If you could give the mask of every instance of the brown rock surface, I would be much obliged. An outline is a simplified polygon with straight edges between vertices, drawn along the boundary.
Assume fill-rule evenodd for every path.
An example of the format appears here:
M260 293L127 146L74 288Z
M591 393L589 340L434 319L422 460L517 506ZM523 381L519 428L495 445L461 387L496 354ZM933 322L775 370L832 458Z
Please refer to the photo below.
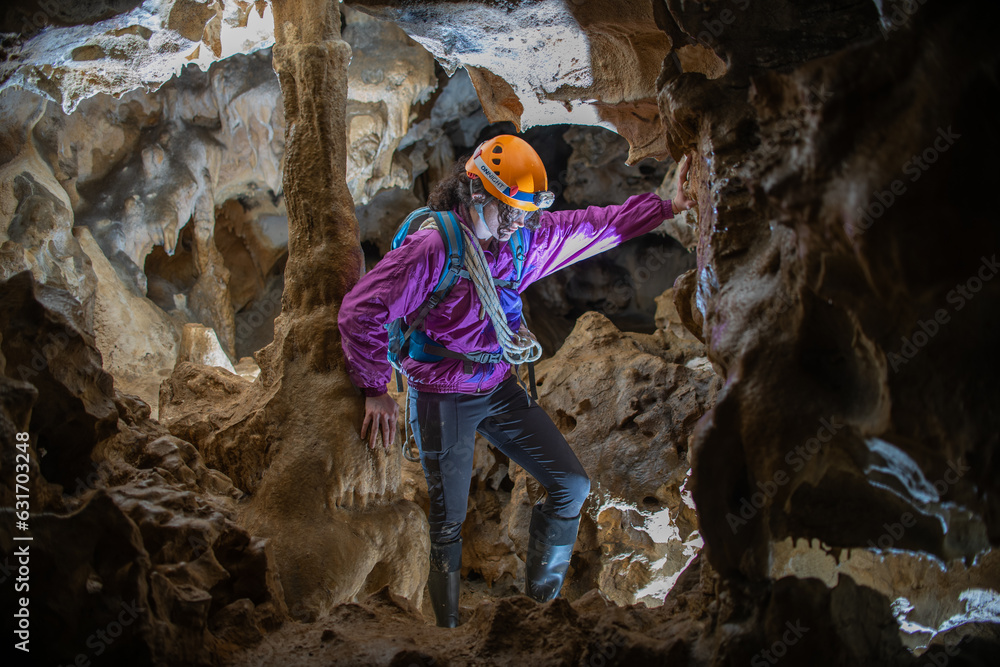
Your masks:
M890 601L893 614L899 623L901 642L911 650L922 650L930 645L951 644L963 636L997 638L997 592L1000 587L1000 570L997 553L991 549L971 563L953 562L946 567L937 559L923 555L898 551L881 553L874 549L839 550L826 547L817 541L787 539L774 545L771 576L777 579L786 576L817 578L831 588L835 586L839 576L846 574L854 581L881 593Z
M80 329L81 308L67 291L36 284L31 274L25 271L4 282L0 300L0 371L0 415L2 496L5 507L22 507L27 488L26 526L5 520L0 528L0 554L5 568L12 563L26 564L15 551L30 548L26 579L31 588L19 592L30 600L32 656L42 664L67 664L106 655L105 660L130 660L156 664L206 664L235 648L230 639L236 636L245 647L259 641L265 630L277 629L286 614L280 585L274 577L266 542L237 526L235 499L241 495L224 475L205 466L193 445L169 435L164 427L149 419L151 409L139 399L115 391L91 337ZM4 608L16 608L14 586L3 586ZM29 433L27 453L16 447L15 431ZM15 472L26 475L28 482L14 488ZM30 541L14 541L28 534Z
M683 488L689 473L688 447L696 422L713 403L720 384L710 365L694 363L684 355L692 348L677 349L677 339L664 329L650 335L621 332L599 313L586 313L556 355L538 365L539 400L560 427L591 477L592 492L584 511L597 530L585 528L577 544L584 581L572 580L577 596L595 585L617 604L630 604L639 596L659 591L658 603L669 588L669 582L695 553L697 521L693 505ZM540 488L519 469L510 475L515 482L511 505L502 511L513 531L515 517L526 522L527 512L540 495ZM522 548L523 537L514 541Z
M563 195L569 204L575 207L593 205L604 206L622 203L629 196L653 191L661 184L671 165L671 161L657 161L650 157L628 166L629 144L625 139L601 127L573 126L563 134L563 138L573 149L567 162L566 173L552 176L563 188Z
M149 300L135 294L124 286L112 266L86 227L74 227L73 232L96 277L96 289L93 299L93 327L96 348L101 351L104 367L114 378L117 387L124 393L134 394L153 408L152 417L156 418L160 383L171 371L176 363L178 336L176 322Z
M320 2L289 2L276 5L278 31L273 60L284 92L286 131L284 190L289 218L289 251L281 313L276 321L274 342L257 355L262 372L253 385L233 374L180 365L161 404L162 418L178 432L191 433L211 464L230 475L240 489L251 495L242 511L242 522L253 534L271 539L282 585L294 617L313 618L333 604L368 594L387 585L395 593L419 601L426 574L428 543L425 519L417 506L399 497L399 459L368 450L359 437L361 397L346 375L336 327L336 306L360 274L361 258L353 206L346 185L346 109L349 48L340 38L339 6ZM205 413L191 411L192 403L183 396L221 392L227 400L207 400L212 407ZM201 383L202 376L219 378L215 383Z
M691 152L698 215L670 232L698 253L698 267L678 280L663 328L682 323L707 345L708 357L727 383L689 442L693 493L705 547L658 609L611 608L596 594L540 606L515 598L486 603L457 631L430 630L414 611L426 561L425 527L417 507L398 498L420 490L399 475L397 459L370 455L356 439L360 402L343 373L335 327L336 305L361 268L347 185L347 60L336 3L278 1L276 58L288 121L284 187L290 228L283 310L256 383L191 365L180 365L165 390L175 428L250 496L236 515L226 483L146 417L142 404L104 388L94 348L81 352L83 383L102 390L92 404L115 407L95 417L73 400L69 417L110 424L113 441L90 435L65 441L73 463L36 456L37 529L48 544L82 534L66 558L39 557L54 573L48 613L79 641L92 631L80 618L107 624L121 596L144 596L149 612L114 650L179 664L226 657L225 642L252 643L283 614L258 538L269 537L296 617L331 616L312 626L291 626L233 664L324 663L574 664L746 664L781 646L791 664L912 664L894 618L942 631L933 641L960 650L948 664L991 664L996 647L995 565L988 549L997 539L996 413L997 241L985 160L999 148L987 100L998 84L993 4L962 2L667 2L663 3L364 2L426 43L450 69L466 64L491 118L529 124L559 118L610 125L631 142L630 158ZM82 305L76 329L91 332L97 282L70 228L86 223L127 289L145 293L145 259L156 245L189 253L154 277L197 275L176 297L233 349L232 290L212 227L216 205L247 193L247 183L234 175L231 191L217 186L216 164L239 172L253 161L278 194L276 159L225 160L206 137L222 114L182 85L156 113L142 95L93 99L90 121L56 116L35 101L5 106L0 199L3 278L25 271L74 295ZM581 395L604 379L618 395L645 385L652 400L605 405L613 439L637 462L635 477L588 452L611 482L684 510L679 461L688 423L641 373L670 380L710 373L690 338L660 355L651 339L609 332L601 342L633 350L608 369L594 359L590 388L550 382L571 364L549 370L547 400L572 437L588 419ZM121 91L147 76L149 27L101 24L119 8L89 3L58 21L84 38L71 44L63 29L5 41L4 84L22 81L71 106L91 92L81 85L88 70L112 59L135 69L108 83L123 66L100 71L93 88ZM486 451L478 462L470 553L490 579L510 578L534 488ZM643 508L614 504L581 531L581 545L613 545L629 555L608 565L593 547L578 553L572 576L587 575L623 600L643 582L658 547ZM221 52L227 11L241 19L265 14L270 4L226 4L221 19L200 2L164 2L162 44L196 60ZM64 401L72 377L37 387L2 379L3 474L12 462L9 434ZM45 475L74 483L89 458L98 464L109 489L59 496ZM61 320L47 314L26 327L0 329L15 359ZM668 431L659 458L648 460L618 431ZM817 552L788 553L786 539L822 540L830 551L853 549L835 569ZM100 140L60 143L60 125ZM73 659L77 645L52 642L54 660ZM411 175L435 161L412 149ZM195 537L212 545L211 553L184 550ZM328 607L383 588L370 602ZM278 122L269 116L254 125L264 133ZM941 663L940 644L922 662ZM619 366L640 374L619 379Z
M0 292L0 351L4 357L7 377L30 383L38 390L39 398L31 412L30 430L39 449L47 452L41 461L41 472L48 481L68 486L75 477L86 474L91 453L97 443L115 433L119 416L113 400L113 379L102 367L100 354L94 346L93 337L81 328L82 309L68 292L36 283L30 272L22 272L3 282Z
M665 137L659 124L655 83L661 63L671 47L671 39L658 25L664 11L654 3L625 1L611 3L583 2L502 3L488 2L449 3L432 0L401 5L374 0L357 0L351 5L395 22L436 57L449 73L464 66L469 72L490 122L510 121L522 129L539 124L569 123L604 126L626 137L631 147L629 162L666 155Z
M407 601L383 591L360 604L340 605L329 618L309 625L287 624L255 648L232 656L225 665L357 665L523 665L526 660L539 665L703 665L768 663L766 655L788 664L828 664L917 665L897 639L895 622L883 597L845 576L830 590L817 580L784 577L761 599L754 633L741 633L739 624L748 610L733 604L732 598L707 593L719 585L719 577L702 558L697 558L681 577L666 604L653 610L640 605L628 608L614 607L594 592L570 604L561 598L541 606L521 596L486 602L469 611L465 624L456 629L428 628ZM972 640L959 646L936 647L927 658L952 664L990 664L991 656L987 642Z
M948 51L973 19L967 4L938 15L922 11L886 39L871 40L863 27L873 25L868 7L855 17L847 9L833 18L829 35L784 58L814 58L781 74L770 69L775 63L753 55L743 37L766 20L753 9L720 38L717 49L745 65L712 82L696 74L668 74L659 98L676 146L695 148L702 157L694 163L700 213L697 286L684 288L698 312L710 357L726 372L727 386L699 433L695 450L694 492L711 560L726 575L764 576L771 540L790 536L817 537L833 547L864 546L908 510L917 518L896 546L927 551L945 558L974 555L986 546L982 520L992 533L993 482L980 463L938 492L927 487L945 473L949 462L989 460L994 429L985 401L996 392L995 378L982 364L994 354L979 332L992 329L997 283L988 283L960 313L947 295L983 270L982 248L994 247L995 228L959 174L967 163L969 146L985 131L984 118L957 106L962 93L984 85L975 73L953 77L963 66L927 54ZM847 113L880 89L886 115L894 99L910 99L912 76L939 83L915 93L927 101L908 105L886 145L878 113ZM900 357L900 345L920 331L918 324L942 309L955 325L939 325L913 359ZM946 244L921 233L938 216L961 215L967 235ZM914 391L926 378L961 377L947 392ZM912 158L934 151L934 167L923 173ZM689 33L699 21L678 10ZM756 128L745 140L727 128ZM776 489L762 501L753 495L770 484ZM875 205L885 191L895 199L892 206ZM952 145L947 138L949 126L964 138ZM940 258L937 269L927 270L929 257ZM733 491L727 496L716 491L720 482ZM846 168L831 172L832 159ZM943 202L961 202L957 211ZM742 502L754 498L752 512Z

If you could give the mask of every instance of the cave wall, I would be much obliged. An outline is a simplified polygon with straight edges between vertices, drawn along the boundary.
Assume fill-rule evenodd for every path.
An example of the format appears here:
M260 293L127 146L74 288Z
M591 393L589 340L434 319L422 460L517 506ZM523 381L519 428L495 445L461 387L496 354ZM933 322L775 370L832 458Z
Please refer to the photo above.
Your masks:
M723 613L755 619L760 597L780 588L769 567L775 543L804 536L836 554L851 546L886 555L901 549L955 571L961 582L964 565L988 554L995 539L995 417L989 407L997 397L995 347L985 338L995 325L996 226L985 201L983 168L996 143L980 94L995 89L997 57L974 3L804 3L676 2L652 11L676 56L665 57L655 84L667 153L695 155L692 177L697 193L697 268L678 280L674 294L683 321L705 344L727 383L694 438L692 484L709 559L736 595ZM444 61L488 68L477 87L489 114L530 124L548 118L528 96L544 101L557 77L525 83L533 74L506 65L532 20L521 3L411 3L402 8L366 1L358 5L396 21ZM531 50L559 63L564 30L585 31L585 10L552 3L561 18L541 26ZM690 46L715 54L695 64L679 52ZM649 145L619 129L636 152ZM622 31L639 39L646 24ZM935 641L956 642L944 632ZM431 20L447 12L449 23Z
M4 133L0 193L0 275L7 277L29 268L39 281L69 290L84 304L87 325L94 331L107 368L123 389L144 399L158 415L158 386L180 359L208 363L215 357L227 369L273 340L273 321L279 309L287 247L287 219L281 177L285 146L283 106L269 48L220 60L205 72L190 63L170 82L147 80L147 85L163 84L156 92L130 91L117 98L89 89L70 114L16 77L0 82L0 111ZM376 192L391 187L410 187L417 174L407 159L395 155L415 105L437 85L431 57L396 27L347 10L348 38L359 42L348 75L348 130L352 159L348 180L357 204L363 207ZM211 356L200 355L185 344L184 324L193 322L210 327L219 341ZM87 81L108 73L103 59L84 62ZM15 60L19 49L8 45L4 54ZM68 95L72 80L57 79ZM109 28L102 24L89 26L92 34ZM384 221L370 235L384 235Z
M282 624L288 614L268 543L240 526L237 500L243 495L225 475L207 467L194 445L174 437L151 416L148 405L115 389L91 334L85 329L81 304L66 290L38 283L28 270L0 283L0 436L2 440L0 499L6 509L28 505L26 527L5 520L0 527L0 557L6 570L0 598L6 610L21 609L19 599L30 599L28 643L32 664L79 664L99 658L107 664L206 664L255 643ZM15 590L12 566L23 567L21 591ZM12 637L18 623L11 613L2 627ZM27 563L16 553L29 547ZM14 541L28 534L32 541Z
M989 282L996 226L975 190L977 156L991 153L995 139L972 97L991 85L983 73L996 65L996 56L976 48L975 13L969 4L926 4L895 30L870 36L857 26L879 26L869 6L841 12L823 40L802 45L797 67L787 52L778 62L746 40L766 19L753 12L719 38L719 49L742 68L714 81L678 70L665 75L659 99L675 142L712 158L696 161L699 207L698 270L680 281L678 299L728 378L725 390L700 432L695 459L695 494L704 527L715 524L717 548L706 534L713 562L723 571L759 577L771 537L816 537L833 546L864 546L904 512L912 512L916 522L898 545L942 558L973 557L995 541L994 416L987 407L996 395L995 350L980 333L993 328L998 284ZM783 473L788 477L750 518L739 517L740 500ZM946 489L926 490L950 469L968 464ZM941 236L940 221L954 220L963 233ZM676 8L679 22L692 32L698 19ZM731 493L716 493L721 478ZM962 294L982 281L981 292Z
M181 328L185 322L200 322L214 329L225 352L233 356L237 336L228 267L215 239L216 206L238 196L252 202L255 193L268 200L281 190L280 177L284 140L272 127L283 123L279 89L266 51L225 61L205 75L194 67L153 95L134 92L117 99L102 95L84 100L72 115L32 93L6 88L1 94L5 136L4 179L0 191L5 231L0 252L0 269L5 277L27 268L39 281L71 291L84 306L87 325L95 333L107 367L127 390L157 409L158 384L172 369L181 351Z

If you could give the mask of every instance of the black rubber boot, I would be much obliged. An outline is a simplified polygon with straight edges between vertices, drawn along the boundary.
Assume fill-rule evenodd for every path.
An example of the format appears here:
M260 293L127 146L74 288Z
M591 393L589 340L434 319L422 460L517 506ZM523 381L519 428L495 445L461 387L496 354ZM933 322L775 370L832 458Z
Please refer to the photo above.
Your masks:
M526 566L526 594L536 601L543 602L553 599L559 594L569 565L578 530L580 517L566 519L547 515L541 511L540 506L534 506L530 522Z
M430 563L430 570L428 578L428 588L437 626L452 628L459 626L459 604L461 557L462 542L460 540L446 544L431 544Z

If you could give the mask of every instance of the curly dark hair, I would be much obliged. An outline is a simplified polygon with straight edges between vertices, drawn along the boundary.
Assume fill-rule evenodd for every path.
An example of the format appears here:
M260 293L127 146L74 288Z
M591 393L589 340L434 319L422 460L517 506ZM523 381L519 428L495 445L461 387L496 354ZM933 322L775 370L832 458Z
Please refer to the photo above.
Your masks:
M511 230L515 221L519 220L522 212L489 194L480 179L470 179L465 170L465 164L468 156L464 156L454 163L448 176L436 184L429 194L427 204L430 209L437 211L447 211L463 208L471 210L477 202L486 205L494 202L497 206L500 220L499 232ZM528 212L523 225L530 230L537 229L540 223L540 210Z

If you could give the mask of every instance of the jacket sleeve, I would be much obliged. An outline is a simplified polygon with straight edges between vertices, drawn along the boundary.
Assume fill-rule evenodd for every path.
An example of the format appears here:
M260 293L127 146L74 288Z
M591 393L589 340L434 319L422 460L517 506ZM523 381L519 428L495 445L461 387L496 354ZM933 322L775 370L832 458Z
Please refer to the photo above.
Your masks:
M444 269L446 261L444 243L436 229L417 231L406 239L400 247L391 251L347 293L338 312L338 324L349 375L353 383L368 397L384 394L393 369L387 359L388 337L386 325L417 310L433 291Z
M582 209L551 212L543 214L540 227L534 231L526 263L527 270L522 285L526 285L574 263L615 247L624 242L654 229L667 219L674 217L671 200L661 200L654 192L629 197L623 204L604 207L593 206Z

